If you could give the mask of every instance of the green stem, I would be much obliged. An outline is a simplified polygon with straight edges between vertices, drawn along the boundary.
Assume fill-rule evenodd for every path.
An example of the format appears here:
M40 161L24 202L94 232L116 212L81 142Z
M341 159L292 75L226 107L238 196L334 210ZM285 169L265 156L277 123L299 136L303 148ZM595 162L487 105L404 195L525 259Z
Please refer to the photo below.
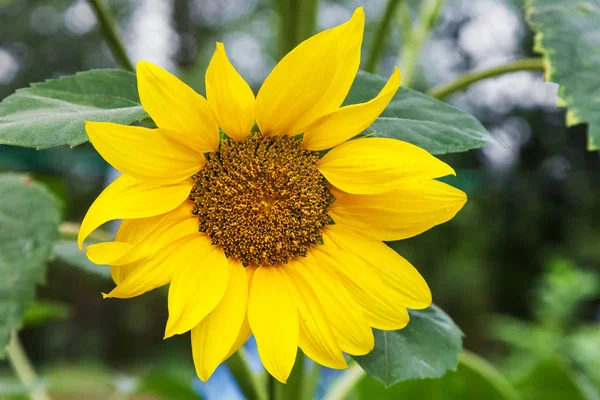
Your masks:
M342 376L333 383L322 400L342 400L347 399L352 392L357 383L365 376L365 373L358 364L354 364L347 369Z
M268 400L279 400L279 390L278 386L279 384L273 376L268 373L267 374L267 382Z
M313 363L310 372L306 373L306 375L303 380L302 389L301 393L300 400L313 400L315 397L315 391L318 384L320 373L321 368L317 363Z
M16 332L12 332L11 340L7 348L7 352L10 363L16 374L22 383L28 388L30 396L32 400L50 400L50 397L43 385L41 385L40 381L28 358L26 353L20 341Z
M406 3L402 3L399 8L397 13L398 17L398 28L401 33L402 41L406 43L411 40L410 39L412 33L413 25L409 9Z
M304 386L305 372L305 358L303 353L298 349L295 363L286 384L282 384L276 381L274 384L275 390L274 395L277 400L301 400Z
M428 92L430 96L440 100L444 99L455 93L463 90L475 82L488 78L512 72L525 70L544 71L545 69L544 60L541 58L527 58L510 62L500 66L481 71L468 72L454 81L432 90Z
M378 26L370 47L371 51L366 64L365 70L372 73L376 72L377 67L381 56L382 51L386 42L388 30L393 16L398 5L404 1L402 0L389 0L385 9L383 17Z
M267 400L267 395L265 392L264 387L259 380L258 376L252 372L246 360L242 349L240 349L229 358L226 362L245 397L249 400Z
M319 0L274 0L274 6L277 11L279 19L278 46L278 55L280 59L284 56L301 42L315 33L316 25L317 13L319 5Z
M114 57L121 66L125 69L133 72L134 68L128 56L123 43L115 25L114 20L110 11L107 6L103 2L103 0L88 0L89 3L94 10L101 27L104 36Z
M297 33L295 46L312 36L316 31L316 26L319 4L319 0L297 0L299 11L299 20L297 26Z
M419 62L421 50L426 41L443 5L444 0L427 0L421 7L421 11L415 27L411 33L409 38L404 44L399 60L400 67L403 77L403 86L410 87L413 82L415 73Z

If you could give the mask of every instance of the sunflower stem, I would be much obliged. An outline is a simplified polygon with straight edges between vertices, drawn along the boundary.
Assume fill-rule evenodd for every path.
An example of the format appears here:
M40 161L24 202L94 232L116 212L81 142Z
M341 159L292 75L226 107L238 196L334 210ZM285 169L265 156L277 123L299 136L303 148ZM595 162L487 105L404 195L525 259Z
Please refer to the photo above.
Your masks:
M87 0L93 9L100 24L103 35L113 55L118 63L125 69L133 72L134 68L128 56L124 45L115 25L113 17L108 7L104 4L103 0Z
M527 58L525 59L516 60L500 66L494 67L481 71L468 72L455 80L440 87L430 90L427 94L432 97L441 100L446 98L457 92L462 91L472 84L481 80L512 72L526 70L541 71L545 70L544 60L541 58Z
M420 14L414 28L405 42L402 49L399 59L399 63L403 78L403 86L410 87L413 82L415 73L419 62L421 50L429 36L430 32L434 25L445 0L427 0L422 4Z
M267 382L268 400L279 400L279 388L278 386L279 384L273 376L267 373Z
M315 399L315 391L318 384L321 370L320 366L316 363L312 363L311 367L310 372L306 371L304 376L300 400L311 400Z
M28 387L30 398L33 400L50 400L50 397L45 388L41 383L20 341L16 332L13 332L7 350L8 358L11 365L16 374L24 386Z
M390 24L397 8L404 0L389 0L380 23L378 24L376 32L372 39L369 56L365 68L367 72L375 73L381 57L381 54L385 45Z
M364 370L357 364L353 364L331 385L324 397L323 400L343 400L349 397L354 388L365 375Z
M267 394L265 391L264 385L259 381L259 376L253 373L245 357L243 349L240 349L229 358L226 362L241 390L247 400L267 400Z
M276 400L299 400L303 398L304 383L305 375L305 355L299 350L298 350L295 363L286 384L282 384L276 381L275 384L275 391L274 395Z

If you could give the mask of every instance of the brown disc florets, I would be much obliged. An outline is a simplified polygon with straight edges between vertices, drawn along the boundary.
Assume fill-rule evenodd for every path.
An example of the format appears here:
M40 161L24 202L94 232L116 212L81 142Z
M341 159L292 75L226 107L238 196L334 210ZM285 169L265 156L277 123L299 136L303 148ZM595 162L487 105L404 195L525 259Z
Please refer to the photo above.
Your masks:
M225 140L221 142L219 151L209 154L206 165L192 178L196 181L189 197L194 203L193 213L199 217L199 231L207 233L214 245L220 245L228 257L232 257L247 265L277 265L301 255L305 255L308 248L321 240L321 231L330 219L326 210L333 200L325 179L317 169L318 155L303 148L300 141L285 136L265 137L258 133L240 142Z

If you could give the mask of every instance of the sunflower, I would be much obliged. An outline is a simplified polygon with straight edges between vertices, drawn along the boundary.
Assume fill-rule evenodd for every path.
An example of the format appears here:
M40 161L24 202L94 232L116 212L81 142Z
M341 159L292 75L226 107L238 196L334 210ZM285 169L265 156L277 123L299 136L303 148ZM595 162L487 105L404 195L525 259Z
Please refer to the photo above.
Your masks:
M341 106L358 71L364 24L364 12L360 7L346 23L311 37L285 56L270 73L256 96L229 61L223 45L219 43L206 71L206 99L165 70L144 61L137 64L138 89L142 105L155 122L157 129L87 121L85 130L98 153L122 174L92 204L82 224L78 240L80 248L89 234L109 220L123 219L114 241L89 245L85 251L92 262L110 265L116 287L104 297L130 298L170 283L165 338L191 331L192 351L198 376L204 381L254 333L263 365L277 379L285 383L294 364L298 347L318 364L337 369L348 367L343 353L363 356L375 346L372 328L396 331L409 323L408 309L424 309L431 304L431 293L424 279L409 262L382 242L409 238L452 218L465 203L465 193L434 179L454 173L453 169L424 150L409 143L387 138L356 138L386 107L402 83L397 68L377 96L366 103Z

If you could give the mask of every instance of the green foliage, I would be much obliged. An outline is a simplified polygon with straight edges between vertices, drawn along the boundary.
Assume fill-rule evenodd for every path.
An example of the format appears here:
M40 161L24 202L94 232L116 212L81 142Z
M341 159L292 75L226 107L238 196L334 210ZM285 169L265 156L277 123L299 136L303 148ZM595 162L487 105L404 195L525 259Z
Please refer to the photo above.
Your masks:
M30 88L20 89L0 103L0 144L4 144L43 149L66 145L73 147L88 140L84 127L84 121L107 121L128 124L148 118L141 106L138 95L135 74L126 71L106 69L107 70L93 70L41 83L33 83Z
M572 322L581 303L592 298L598 294L600 288L597 274L587 271L579 269L569 261L561 259L556 259L550 266L549 272L544 277L538 290L538 295L535 310L535 314L538 321L544 326L563 328L567 328Z
M597 296L600 291L598 277L594 273L579 269L566 260L558 259L550 264L547 272L539 283L533 305L535 318L535 322L527 322L504 316L494 318L493 336L506 344L513 350L505 359L505 367L514 381L530 380L534 383L543 380L540 376L546 371L550 374L559 374L562 380L568 379L557 369L568 369L568 374L573 374L573 369L568 366L573 365L583 372L582 379L587 379L600 385L600 364L597 359L597 355L600 350L600 326L596 324L588 324L576 323L577 312L583 302Z
M596 325L589 325L578 328L566 338L566 346L568 353L574 364L580 367L587 375L597 387L600 387L600 357L597 356L600 354L600 328Z
M68 319L70 313L70 309L69 305L61 302L53 301L49 301L37 301L33 303L27 308L23 317L23 326L30 327L43 324L49 321L59 319L63 320Z
M174 374L156 373L152 373L147 375L139 382L138 393L148 394L154 396L159 399L195 400L199 400L203 398L193 390L192 387L191 380L185 380Z
M561 361L557 359L550 359L550 360L540 363L531 373L519 386L519 388L524 400L597 400L600 398L595 389L586 381L584 377L580 376L571 370Z
M600 67L598 52L600 45L600 37L596 34L600 21L600 0L526 0L526 9L529 23L537 33L535 50L542 53L547 63L547 79L560 84L559 95L562 104L568 108L567 125L589 123L589 147L600 144L600 116L597 111L600 103L600 85L598 85L598 71Z
M43 282L45 277L45 264L51 253L52 246L58 235L59 215L56 201L46 189L26 176L13 174L2 174L0 178L0 235L0 294L0 357L5 356L5 348L8 343L11 331L22 326L22 318L26 308L34 298L36 285Z
M489 132L472 116L463 112L456 108L414 90L401 87L382 114L363 134L378 137L388 137L409 142L425 149L433 154L441 154L466 151L472 149L480 148L495 141ZM385 84L385 80L379 76L360 71L357 76L344 104L354 104L368 101L376 96Z
M457 371L449 372L440 379L429 379L405 381L386 389L373 379L368 377L363 378L356 388L357 399L361 400L380 399L378 400L395 399L459 400L468 399L504 400L519 400L520 396L514 387L493 366L483 359L471 353L461 356Z
M63 239L58 241L54 244L53 253L56 258L61 261L72 266L79 268L87 272L101 276L101 277L109 279L111 276L110 268L108 266L93 264L87 257L85 253L79 249L76 241L74 240ZM90 244L94 242L93 240L89 240Z
M374 330L375 338L375 348L365 356L359 356L353 357L367 373L387 387L401 381L428 378L438 378L444 375L447 371L456 369L458 361L458 354L462 352L462 333L449 316L436 306L432 305L428 309L416 311L410 311L411 320L407 327L396 331L384 331Z

